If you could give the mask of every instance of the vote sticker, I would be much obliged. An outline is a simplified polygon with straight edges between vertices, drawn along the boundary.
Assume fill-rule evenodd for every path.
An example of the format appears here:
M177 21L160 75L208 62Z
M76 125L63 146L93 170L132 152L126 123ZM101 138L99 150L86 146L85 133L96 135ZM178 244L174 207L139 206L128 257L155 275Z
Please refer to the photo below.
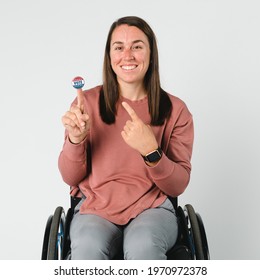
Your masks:
M80 89L84 86L85 82L83 78L78 76L76 77L72 80L72 86L77 89Z

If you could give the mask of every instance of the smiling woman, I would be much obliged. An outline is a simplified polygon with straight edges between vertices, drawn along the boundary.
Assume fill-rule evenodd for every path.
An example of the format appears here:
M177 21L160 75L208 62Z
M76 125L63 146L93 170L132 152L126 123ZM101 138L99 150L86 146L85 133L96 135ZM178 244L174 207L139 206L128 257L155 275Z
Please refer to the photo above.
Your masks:
M138 28L134 26L129 26L125 24L120 26L119 26L114 30L111 41L111 48L110 52L111 64L113 70L117 76L117 80L119 85L119 90L121 95L131 100L138 100L143 98L146 94L143 83L143 80L149 66L150 56L150 51L148 39L146 35Z
M64 146L59 158L59 169L64 180L71 188L73 194L78 193L82 199L76 207L70 230L72 259L113 259L123 247L124 259L166 259L167 253L177 241L178 225L175 210L168 197L177 197L185 190L189 182L191 167L190 163L193 143L193 118L183 101L165 92L160 85L157 45L153 31L143 19L136 17L124 17L113 23L108 34L105 51L103 70L103 85L84 91L78 88L78 96L62 119L63 124L66 129Z
M172 106L167 93L163 91L160 84L158 50L155 34L149 25L142 19L132 16L130 17L124 17L119 19L113 23L109 31L106 43L103 70L103 84L100 97L100 112L102 120L106 123L110 124L115 122L116 109L116 105L121 94L122 95L118 79L111 65L111 55L113 43L120 43L119 47L120 51L123 43L132 35L132 44L137 43L141 40L143 44L142 47L145 47L149 49L149 64L143 80L136 84L136 90L133 85L126 84L124 95L128 95L128 98L132 100L138 99L138 92L142 92L146 94L148 99L148 107L151 118L151 125L162 125L164 121L170 114ZM122 35L118 34L117 36L121 35L121 39L112 41L115 32L119 33L119 30L123 31ZM125 92L130 86L135 90L131 93ZM141 44L134 45L137 49L141 47ZM141 99L141 93L139 97Z

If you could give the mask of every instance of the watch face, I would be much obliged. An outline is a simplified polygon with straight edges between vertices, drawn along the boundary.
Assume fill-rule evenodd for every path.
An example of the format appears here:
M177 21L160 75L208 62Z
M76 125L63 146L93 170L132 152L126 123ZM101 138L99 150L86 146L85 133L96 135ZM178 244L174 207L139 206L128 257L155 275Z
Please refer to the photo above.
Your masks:
M150 154L146 156L149 162L154 162L158 161L161 157L161 155L157 149L156 151L155 151Z

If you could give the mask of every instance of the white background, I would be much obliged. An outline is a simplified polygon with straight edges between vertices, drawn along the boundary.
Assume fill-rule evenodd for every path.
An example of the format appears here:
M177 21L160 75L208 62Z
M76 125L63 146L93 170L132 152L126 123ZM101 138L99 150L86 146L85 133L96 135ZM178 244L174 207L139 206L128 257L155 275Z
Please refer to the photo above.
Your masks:
M1 217L0 236L0 259L39 259L41 255L42 240L47 218L59 204L66 210L69 206L69 187L62 182L57 166L57 159L63 143L63 131L61 117L75 97L75 92L71 86L71 79L78 74L84 77L88 88L101 83L104 46L108 30L113 21L125 15L135 15L143 17L151 26L157 35L160 58L161 83L164 89L184 100L193 114L196 132L192 163L193 169L190 185L180 199L180 205L191 204L202 216L206 229L212 259L260 259L260 231L258 202L260 195L259 163L260 151L259 144L260 96L259 76L260 58L259 14L260 6L259 1L247 0L163 0L159 1L141 0L122 1L52 0L39 1L31 0L0 0L0 121L0 172L1 186L0 213Z

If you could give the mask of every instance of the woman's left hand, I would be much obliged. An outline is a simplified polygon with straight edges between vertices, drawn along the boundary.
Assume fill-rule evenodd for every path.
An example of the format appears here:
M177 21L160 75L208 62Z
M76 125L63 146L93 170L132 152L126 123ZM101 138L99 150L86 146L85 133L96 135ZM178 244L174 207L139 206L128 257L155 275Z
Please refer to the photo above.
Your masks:
M122 105L128 113L131 118L132 119L127 121L121 134L125 142L131 147L139 152L140 154L145 155L157 149L158 148L158 144L154 134L151 127L150 126L145 124L138 116L128 103L122 101Z

